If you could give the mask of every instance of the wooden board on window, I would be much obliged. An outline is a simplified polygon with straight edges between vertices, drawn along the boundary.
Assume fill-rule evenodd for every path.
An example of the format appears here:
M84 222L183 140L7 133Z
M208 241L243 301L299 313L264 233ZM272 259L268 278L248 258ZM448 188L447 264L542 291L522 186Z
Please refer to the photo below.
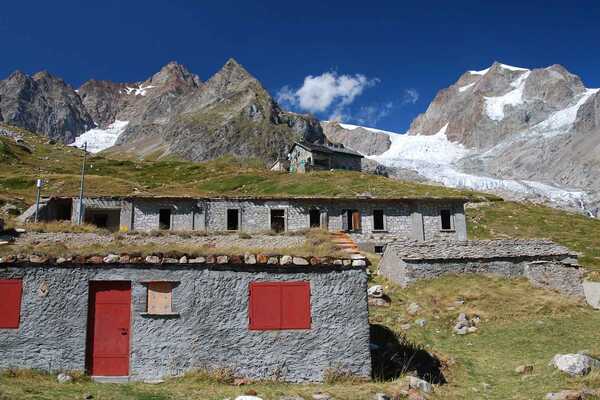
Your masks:
M360 230L361 228L361 215L359 211L358 210L354 210L352 213L352 224L353 230Z
M148 282L147 311L148 314L170 314L173 312L172 307L172 292L173 286L172 282Z

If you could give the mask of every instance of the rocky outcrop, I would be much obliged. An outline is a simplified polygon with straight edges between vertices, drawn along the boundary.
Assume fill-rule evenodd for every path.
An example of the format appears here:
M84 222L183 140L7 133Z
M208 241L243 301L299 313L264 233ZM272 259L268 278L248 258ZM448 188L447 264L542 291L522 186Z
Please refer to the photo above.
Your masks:
M37 73L31 77L17 70L5 80L0 81L0 109L1 121L43 134L53 139L59 140L65 143L71 143L80 134L94 126L93 120L76 92L62 80L44 71Z
M338 143L342 143L346 147L365 155L378 155L383 153L390 148L391 142L389 135L364 128L365 127L357 127L353 129L349 129L345 128L336 121L330 121L322 124L324 133L328 140Z

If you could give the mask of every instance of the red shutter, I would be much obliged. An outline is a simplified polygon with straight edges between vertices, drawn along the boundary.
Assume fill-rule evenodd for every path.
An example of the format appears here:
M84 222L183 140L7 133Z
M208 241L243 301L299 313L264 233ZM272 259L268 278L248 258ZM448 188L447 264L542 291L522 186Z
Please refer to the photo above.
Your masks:
M310 329L311 325L310 289L309 282L289 282L282 285L282 329Z
M250 284L250 330L269 330L280 329L281 325L281 299L280 287L277 283L263 282L254 282Z
M22 280L18 279L14 279L10 280L0 280L0 328L15 329L19 327L22 286Z
M310 290L310 286L309 282L252 282L250 286L249 311L250 323L250 330L270 330L293 329L310 329L311 325Z

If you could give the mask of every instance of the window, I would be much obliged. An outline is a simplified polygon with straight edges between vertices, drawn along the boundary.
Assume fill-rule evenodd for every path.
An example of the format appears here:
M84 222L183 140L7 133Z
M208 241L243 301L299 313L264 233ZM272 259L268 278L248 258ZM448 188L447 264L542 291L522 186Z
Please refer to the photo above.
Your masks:
M319 228L321 227L321 223L320 218L321 218L321 214L320 210L316 209L310 209L309 214L309 224L310 228Z
M0 280L0 329L16 329L19 327L22 287L22 280L18 279L12 279L8 280Z
M250 330L273 330L296 329L311 329L310 283L303 281L297 281L295 282L254 282L250 284L249 291L249 326Z
M239 210L237 209L228 209L227 212L227 230L234 231L235 231L239 229Z
M284 210L276 209L272 209L271 211L270 209L271 225L271 230L278 233L285 231L285 212Z
M159 229L162 230L170 230L171 228L171 210L169 209L161 209L159 212Z
M384 214L383 210L379 209L377 210L373 210L373 230L379 231L383 231L385 229L384 218Z
M374 252L377 254L383 254L384 250L384 246L382 245L375 245L374 248Z
M441 221L441 229L444 230L450 230L452 229L451 216L451 211L447 209L444 209L440 211Z
M158 315L173 315L174 313L172 306L172 293L175 282L155 281L157 282L148 282L147 299L147 314Z

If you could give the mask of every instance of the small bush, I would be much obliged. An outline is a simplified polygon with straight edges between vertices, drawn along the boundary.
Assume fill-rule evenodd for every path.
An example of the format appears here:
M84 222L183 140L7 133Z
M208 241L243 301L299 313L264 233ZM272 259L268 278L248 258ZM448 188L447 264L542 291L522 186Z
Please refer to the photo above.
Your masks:
M187 378L202 381L221 384L233 384L235 377L233 370L226 368L212 368L204 367L189 372L184 375Z

